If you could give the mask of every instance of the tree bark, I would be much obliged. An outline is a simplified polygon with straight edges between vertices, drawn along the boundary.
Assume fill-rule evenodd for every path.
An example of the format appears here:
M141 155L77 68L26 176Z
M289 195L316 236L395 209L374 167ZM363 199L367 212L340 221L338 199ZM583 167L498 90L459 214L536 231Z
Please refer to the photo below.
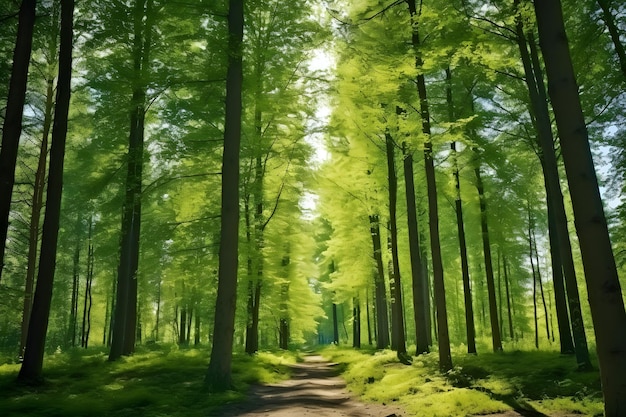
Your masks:
M404 320L402 308L402 292L398 252L397 221L396 217L397 205L397 178L395 170L395 155L393 139L389 133L385 133L389 189L390 237L392 261L390 272L391 276L389 281L393 283L393 288L391 292L392 324L392 347L397 351L398 355L406 354L406 347L404 329Z
M36 0L23 0L20 8L17 37L13 57L12 69L2 134L2 145L0 149L0 279L4 265L4 257L9 224L9 218L12 194L15 178L15 172L19 142L22 129L22 121L26 90L29 64L32 47L33 30L35 19Z
M433 279L436 308L437 336L439 351L439 366L442 371L452 370L452 362L449 339L443 268L439 236L438 210L437 194L432 144L430 137L430 116L424 75L420 72L417 78L417 89L420 102L420 112L422 123L422 131L427 138L424 144L425 170L427 185L429 220L431 251L433 266ZM412 26L412 44L416 51L416 68L421 69L423 61L418 52L421 45L418 28L418 16L415 0L407 0Z
M139 258L141 211L142 174L144 150L144 136L145 104L150 50L153 0L136 0L134 12L133 79L133 91L131 103L129 142L127 160L126 194L122 217L121 239L115 316L109 360L117 360L120 356L133 354L134 350L137 321L137 274Z
M548 100L543 81L543 74L533 37L529 34L528 43L524 33L521 18L518 18L516 28L518 44L520 51L530 98L531 107L534 117L540 149L540 159L544 173L544 178L548 203L548 213L552 212L554 219L554 231L556 238L551 244L557 244L566 285L567 299L570 309L574 350L576 354L579 370L592 369L589 356L578 290L578 286L567 222L567 218L560 183L549 111L547 104ZM561 305L562 293L557 294L556 289L562 286L555 280L555 298L557 298L557 309L563 309ZM569 331L564 334L565 343L561 342L567 352ZM530 54L527 48L527 42L530 47ZM563 323L560 328L566 330ZM563 315L561 310L561 320Z
M39 238L41 214L43 203L47 165L49 135L52 122L54 103L54 74L47 74L47 80L46 99L42 138L37 168L34 181L29 230L29 244L22 319L20 355L23 357L31 311L39 245ZM48 52L50 56L48 63L51 67L55 60L51 57L56 56L57 46L56 38L58 19L58 8L54 7L53 26L53 34Z
M481 226L484 258L489 308L490 321L492 334L492 344L494 352L503 351L502 346L499 323L494 280L490 240L489 235L487 215L486 200L484 193L484 187L479 167L475 167L476 185L478 191L481 217Z
M387 310L387 301L386 290L384 280L384 267L382 257L382 252L380 236L380 224L378 215L369 215L370 225L370 230L372 238L373 248L373 255L376 265L376 269L374 273L375 295L376 323L376 335L377 349L386 349L389 345L389 324Z
M429 352L426 317L428 313L425 307L424 299L423 295L424 281L419 238L416 201L414 181L413 160L413 155L411 151L407 150L407 146L404 142L402 146L404 158L403 164L405 181L405 188L407 207L407 222L409 238L409 247L411 264L412 282L413 304L414 317L416 333L416 355Z
M229 38L227 79L226 84L226 107L222 177L221 234L219 256L218 282L213 339L210 362L205 379L206 383L210 390L216 391L228 389L232 386L231 374L232 352L235 318L237 285L239 218L239 162L241 131L243 70L242 65L242 50L244 19L244 0L231 0L229 4L228 23Z
M515 339L514 338L514 332L513 323L512 310L509 279L507 260L506 262L506 256L503 256L503 269L505 284L505 288L507 304L507 311L509 330L509 335L511 340Z
M464 292L465 319L466 323L466 337L468 353L472 354L476 354L475 329L472 296L467 252L467 248L462 207L462 202L460 188L460 177L458 165L456 143L454 140L451 144L451 148L453 160L453 174L455 181L455 207L459 245L459 250L461 261L463 286ZM454 112L454 107L452 93L452 74L450 68L446 67L446 93L449 121L454 123L456 119Z
M38 275L27 339L27 346L21 368L17 379L24 382L32 382L41 379L46 335L47 331L55 269L63 181L63 169L71 89L74 0L61 0L61 23L60 40L59 71L56 102L50 154L50 165L47 196L42 238L42 246L38 271Z
M361 348L361 334L360 305L358 297L354 297L353 300L353 348Z
M549 92L555 114L574 212L576 228L580 245L587 286L589 300L594 326L605 406L605 415L609 417L624 415L626 411L626 385L623 380L626 373L626 314L616 266L590 148L589 141L563 21L561 4L559 0L534 1L539 33L539 37L547 72Z

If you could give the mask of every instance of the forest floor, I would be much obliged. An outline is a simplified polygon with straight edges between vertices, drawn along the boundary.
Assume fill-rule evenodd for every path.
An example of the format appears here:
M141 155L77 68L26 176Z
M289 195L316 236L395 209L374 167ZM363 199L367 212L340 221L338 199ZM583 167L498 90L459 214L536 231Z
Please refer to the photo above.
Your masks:
M302 363L291 365L292 373L291 379L278 383L273 384L252 386L245 402L230 405L219 411L215 416L226 417L284 417L305 416L328 417L332 416L341 417L398 417L408 415L399 408L387 405L360 402L354 395L347 391L345 381L339 375L340 371L335 363L328 362L318 355L306 355Z
M397 393L387 397L383 394L367 395L355 381L364 378L354 378L354 372L364 372L370 375L366 361L354 362L349 365L340 358L338 363L332 362L317 354L308 354L301 363L287 365L291 370L291 378L280 382L262 385L252 385L245 401L227 405L212 415L224 417L330 417L408 417L441 416L530 417L571 417L583 415L598 415L587 410L574 410L567 406L561 407L557 405L550 410L539 411L540 404L522 396L510 394L502 395L498 389L483 387L471 394L472 389L458 390L451 386L441 388L421 399L420 405L412 404ZM365 385L375 390L378 384L380 390L394 391L396 385L407 384L414 385L410 398L420 397L418 393L422 389L408 374L398 380L381 381L376 377L367 377ZM384 368L383 373L393 378L395 368L411 371L402 365L377 363L376 369ZM476 399L471 401L458 397L436 397L442 394L459 395ZM442 402L449 403L444 409ZM533 380L533 385L540 381ZM428 377L426 385L431 382Z

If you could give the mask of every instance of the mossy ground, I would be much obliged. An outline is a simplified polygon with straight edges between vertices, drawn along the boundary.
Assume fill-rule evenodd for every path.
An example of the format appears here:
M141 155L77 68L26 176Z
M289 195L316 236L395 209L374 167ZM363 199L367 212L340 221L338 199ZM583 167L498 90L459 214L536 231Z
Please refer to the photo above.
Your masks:
M485 352L478 355L467 355L461 347L453 350L453 361L455 366L451 371L442 374L438 369L438 356L436 352L414 357L410 366L400 364L394 352L388 350L377 352L365 349L359 351L328 346L320 352L327 358L342 364L344 377L350 390L368 401L398 405L420 417L442 417L483 415L516 409L522 412L532 410L548 415L571 415L600 416L604 413L598 371L577 372L575 357L561 355L555 350L513 350L500 353Z
M149 348L139 348L136 354L113 363L107 361L106 351L99 349L78 349L47 356L44 365L44 383L39 386L21 386L14 383L19 369L19 364L0 364L0 413L3 417L16 416L110 416L115 417L130 416L211 416L217 407L230 402L242 400L249 384L274 382L289 377L288 364L297 362L297 354L288 352L261 352L253 357L243 354L235 354L233 361L233 390L221 393L208 393L204 387L203 380L208 364L210 352L204 349L180 349L174 345L155 345Z

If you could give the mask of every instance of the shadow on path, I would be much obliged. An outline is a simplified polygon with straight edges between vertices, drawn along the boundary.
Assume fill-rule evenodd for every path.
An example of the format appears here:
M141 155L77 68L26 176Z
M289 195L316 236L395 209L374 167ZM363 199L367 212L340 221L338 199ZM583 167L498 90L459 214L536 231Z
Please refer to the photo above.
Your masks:
M320 417L399 417L403 415L400 409L383 405L363 403L354 399L345 388L345 383L340 377L336 364L327 362L320 356L306 356L304 363L292 365L292 379L276 384L257 386L253 386L250 391L246 402L227 406L214 415L222 417L297 417L313 416Z

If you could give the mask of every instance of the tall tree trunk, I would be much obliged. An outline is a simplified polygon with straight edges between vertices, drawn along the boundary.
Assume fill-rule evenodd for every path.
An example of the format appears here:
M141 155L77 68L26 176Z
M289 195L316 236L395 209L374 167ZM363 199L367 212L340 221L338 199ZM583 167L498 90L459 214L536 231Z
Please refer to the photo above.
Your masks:
M451 142L451 148L453 160L453 174L455 181L455 207L459 245L459 249L461 261L464 296L466 331L466 337L468 353L476 353L474 316L473 309L471 286L468 261L466 240L462 207L462 202L460 188L460 177L457 158L456 142ZM446 93L449 121L456 122L452 93L452 74L450 68L446 67Z
M596 0L602 11L602 17L608 30L616 52L620 65L621 71L626 81L626 51L620 39L620 33L615 21L615 19L610 9L611 0Z
M338 323L337 310L337 306L333 301L332 307L332 311L333 331L333 344L338 345L339 345L339 332Z
M32 44L33 30L35 19L36 0L23 0L20 7L17 37L13 57L13 63L2 133L2 145L0 149L0 278L4 265L4 258L9 222L9 217L14 183L19 141L22 129L22 121L26 90L28 73Z
M79 263L80 259L80 238L77 236L76 246L75 247L73 257L73 283L71 301L70 321L69 325L71 338L70 342L70 346L74 347L76 344L77 329L79 296L80 282L80 273L79 269L80 265Z
M436 308L437 335L439 351L439 366L442 371L446 371L452 368L452 362L449 339L443 268L440 245L437 195L430 126L430 116L424 74L420 73L417 77L417 89L420 102L420 110L422 125L422 132L427 136L424 144L425 172L427 184L428 204L430 235L431 251L433 266L433 279ZM416 68L421 69L423 62L420 53L421 43L418 28L418 16L415 0L407 0L412 26L412 44L416 52Z
M392 314L392 348L395 348L399 356L406 353L406 347L404 329L404 320L402 308L402 289L399 265L398 248L397 223L396 215L397 203L397 178L395 170L395 149L392 137L389 133L385 133L386 145L389 188L390 238L392 261L390 273L390 282L393 282L393 287L391 300Z
M38 272L38 276L31 315L27 340L27 347L18 377L22 381L34 381L41 378L45 343L52 293L55 269L61 202L63 169L71 89L73 22L74 0L61 0L61 26L59 64L59 75L57 85L57 94L50 155L50 164L45 217L43 226L42 245Z
M158 342L159 340L160 329L159 328L160 323L161 307L161 303L162 279L160 275L159 276L157 294L157 301L155 323L155 342Z
M280 338L280 342L279 344L281 349L287 350L289 346L290 331L289 330L289 310L288 306L289 296L289 289L290 285L289 278L290 274L289 267L290 267L289 242L286 245L286 253L283 257L281 262L282 270L283 268L282 274L285 281L281 285L280 293L281 297L279 330Z
M492 260L490 240L488 226L486 202L486 198L484 194L484 187L479 167L475 167L476 185L479 196L481 219L481 225L483 248L488 298L493 350L496 352L503 351L502 346L498 316L498 310L496 300L495 285L494 281Z
M544 309L544 314L547 336L548 341L550 341L550 332L549 319L548 306L546 302L545 295L543 288L541 269L540 264L538 252L536 236L534 228L531 230L532 236L532 243L534 247L535 260L537 267L536 266L537 274L537 281L539 285L540 294L542 302Z
M611 417L626 414L626 386L623 382L626 374L626 313L609 234L590 148L589 141L563 21L561 5L559 0L534 1L539 32L540 44L546 66L550 97L555 114L574 212L576 228L580 245L587 286L589 300L594 326L605 406L605 415Z
M361 348L361 327L360 312L361 314L360 307L359 298L354 296L353 301L353 348Z
M404 158L403 164L404 172L407 209L407 222L409 238L409 249L411 262L413 305L414 317L416 333L416 355L429 352L426 318L428 313L425 307L423 293L424 283L418 227L413 165L413 154L407 148L406 142L402 146Z
M38 253L41 212L43 205L43 201L47 168L48 145L54 105L54 74L48 73L47 78L46 100L44 114L43 130L37 169L35 173L29 229L29 244L25 285L21 332L20 355L23 357L31 311ZM53 68L57 51L58 7L53 8L53 23L51 28L53 33L48 50L49 56L48 65Z
M511 300L509 279L508 268L506 257L507 256L503 256L503 269L505 284L505 288L507 304L507 311L509 330L509 335L511 340L515 339L514 338L514 333L513 322Z
M547 194L550 198L550 204L554 210L558 243L566 285L567 298L570 309L574 346L579 370L590 370L592 367L589 356L576 275L569 233L565 208L561 191L557 163L554 148L550 118L547 104L548 100L543 81L541 66L533 37L529 32L530 59L526 49L526 40L518 22L518 35L523 60L527 77L532 107L535 111L535 115L542 160L546 174L545 178Z
M387 310L387 301L386 290L384 280L384 267L382 257L382 250L380 236L380 230L379 215L369 215L370 225L370 230L372 238L373 248L373 254L376 264L376 269L374 275L375 292L376 334L377 349L383 349L389 347L389 326Z
M540 155L548 199L548 210L553 212L557 239L552 243L557 243L566 284L567 298L570 310L575 352L579 369L583 370L592 368L589 356L581 309L575 270L565 208L561 190L550 117L547 104L548 100L543 80L543 74L532 33L528 34L528 43L523 29L522 19L518 18L516 27L518 44L525 72L528 89L541 151ZM558 294L560 303L563 294ZM556 287L560 287L559 283L555 282ZM530 48L530 54L527 48L527 43ZM563 335L567 340L567 332Z
M555 307L559 332L560 350L561 354L575 354L575 349L570 324L570 319L567 307L567 301L563 276L562 259L560 253L560 244L558 240L554 210L551 201L551 197L547 195L549 237L552 272L552 277L555 299Z
M205 379L210 390L220 390L229 389L232 385L231 375L232 351L235 319L238 261L239 213L239 162L241 130L243 72L242 67L242 50L244 19L244 0L230 0L228 18L229 41L228 52L228 65L226 87L226 108L222 178L221 232L218 277L218 290L216 303L214 331L210 362Z
M371 325L370 312L369 291L369 287L370 286L366 287L366 300L365 304L366 308L367 332L368 338L368 345L372 346L372 332Z
M537 271L535 267L534 258L534 250L532 237L533 221L531 215L530 207L530 203L528 203L528 232L529 254L529 259L531 267L533 282L532 292L533 298L533 312L534 334L535 348L539 349L538 323L537 300Z
M198 307L196 307L196 311L194 325L194 346L198 346L200 345L201 337L201 326L200 315L200 311L198 311Z
M136 0L134 12L133 79L133 92L131 104L129 141L127 163L126 193L122 216L121 240L115 316L109 360L117 360L120 356L133 354L134 350L137 321L137 274L139 259L141 212L142 173L144 150L144 130L146 89L150 52L153 0Z
M93 301L92 296L93 269L94 263L94 256L92 235L93 233L93 216L89 219L88 242L87 265L86 271L84 303L81 339L81 347L87 348L91 324L90 317L91 319L91 310Z

